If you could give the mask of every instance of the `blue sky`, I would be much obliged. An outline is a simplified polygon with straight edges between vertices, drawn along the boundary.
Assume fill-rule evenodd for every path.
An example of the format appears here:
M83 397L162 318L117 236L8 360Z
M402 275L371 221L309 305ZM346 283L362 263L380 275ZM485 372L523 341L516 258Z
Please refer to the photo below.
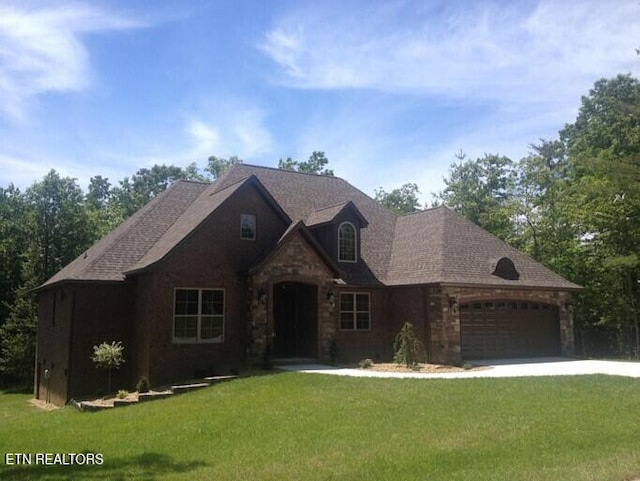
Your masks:
M370 195L380 186L388 191L407 182L418 183L424 198L443 187L442 179L460 149L472 158L495 152L517 159L529 153L528 144L551 138L576 115L581 98L599 78L625 73L640 77L640 58L634 50L640 45L640 5L637 0L525 1L379 1L197 0L186 2L151 0L107 1L0 1L0 186L28 187L53 168L86 186L92 175L108 176L113 183L157 162L185 166L194 161L204 168L208 156L238 156L248 163L275 167L282 156L305 161L313 150L324 150L334 171Z

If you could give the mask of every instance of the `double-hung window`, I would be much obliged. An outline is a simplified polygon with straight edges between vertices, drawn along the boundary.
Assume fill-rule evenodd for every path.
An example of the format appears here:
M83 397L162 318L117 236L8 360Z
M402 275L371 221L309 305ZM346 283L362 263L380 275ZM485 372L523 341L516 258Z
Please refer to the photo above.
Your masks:
M174 325L173 338L176 343L204 343L223 342L224 336L224 311L225 307L224 298L224 289L176 289L174 307Z
M369 330L371 325L370 312L370 297L368 293L340 293L340 326L341 330Z

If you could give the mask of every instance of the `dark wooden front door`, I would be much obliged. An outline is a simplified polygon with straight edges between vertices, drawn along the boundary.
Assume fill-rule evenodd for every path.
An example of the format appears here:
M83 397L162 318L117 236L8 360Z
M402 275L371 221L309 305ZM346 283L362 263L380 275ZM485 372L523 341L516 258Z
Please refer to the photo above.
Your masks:
M460 305L461 352L463 359L519 358L553 356L560 354L560 339L559 312L557 307L541 303L520 301L508 301L477 302Z
M274 339L273 348L275 357L298 357L317 358L317 285L291 282L283 282L274 285L274 305L273 309L274 321Z

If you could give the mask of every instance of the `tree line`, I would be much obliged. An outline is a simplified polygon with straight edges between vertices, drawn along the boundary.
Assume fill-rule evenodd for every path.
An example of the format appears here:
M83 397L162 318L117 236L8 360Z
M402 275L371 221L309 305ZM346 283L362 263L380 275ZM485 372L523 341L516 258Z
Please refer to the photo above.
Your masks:
M498 154L487 154L474 160L459 151L444 180L446 188L432 196L430 206L420 206L418 185L411 182L389 192L377 189L374 199L401 214L444 204L585 289L577 295L573 306L578 353L587 356L638 356L640 352L639 310L640 304L640 82L628 74L601 80L582 98L577 118L559 132L557 138L533 143L527 156L517 161ZM185 168L161 165L141 169L112 186L110 180L99 175L91 178L85 193L74 178L62 177L54 170L23 192L11 184L0 189L0 383L29 383L32 379L37 318L34 289L177 179L211 181L242 159L236 157L224 158L211 156L203 170L194 163ZM333 176L324 152L313 152L307 161L279 159L278 168Z

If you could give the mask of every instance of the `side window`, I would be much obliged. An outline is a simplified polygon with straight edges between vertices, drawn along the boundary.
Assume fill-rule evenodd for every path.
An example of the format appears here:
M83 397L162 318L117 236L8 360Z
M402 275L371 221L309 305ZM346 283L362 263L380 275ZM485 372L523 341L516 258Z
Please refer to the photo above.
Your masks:
M341 262L357 262L357 232L355 227L350 222L345 222L340 225L338 231L338 260Z
M256 240L256 214L241 214L240 225L240 238L244 240Z
M225 310L223 289L176 289L174 304L174 330L173 334L174 342L181 343L216 342L223 342L224 336L224 322Z
M369 330L371 325L370 312L370 297L368 293L340 293L340 330Z

